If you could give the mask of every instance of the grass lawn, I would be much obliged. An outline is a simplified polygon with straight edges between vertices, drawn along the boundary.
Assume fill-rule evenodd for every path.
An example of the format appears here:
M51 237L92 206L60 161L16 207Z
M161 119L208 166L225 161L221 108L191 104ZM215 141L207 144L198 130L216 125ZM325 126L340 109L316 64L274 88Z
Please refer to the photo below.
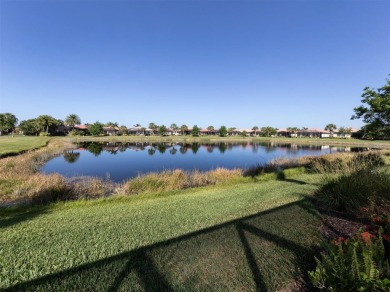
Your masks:
M49 137L22 136L14 136L9 135L5 136L0 136L0 157L7 155L17 154L29 150L39 148L45 146L50 139Z
M199 188L159 195L148 195L132 197L121 197L91 201L77 201L27 209L0 209L0 289L53 291L58 290L124 290L231 290L235 291L268 290L272 291L288 287L305 275L308 267L313 268L313 251L322 239L318 230L320 221L311 204L304 197L311 194L317 187L315 175L300 174L282 181L270 181Z

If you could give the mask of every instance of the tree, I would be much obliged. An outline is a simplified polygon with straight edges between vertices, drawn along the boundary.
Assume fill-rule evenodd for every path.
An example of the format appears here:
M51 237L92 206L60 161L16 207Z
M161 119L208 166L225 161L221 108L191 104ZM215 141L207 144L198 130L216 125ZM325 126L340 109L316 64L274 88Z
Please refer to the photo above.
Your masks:
M90 134L95 136L100 135L104 133L103 128L103 124L98 121L96 122L89 127L89 132Z
M207 130L210 131L214 131L214 126L211 125L207 127Z
M19 127L23 132L23 134L28 135L38 135L39 133L41 128L39 124L37 123L36 119L30 119L28 120L24 120L20 122Z
M340 127L338 130L339 134L343 135L347 134L351 134L352 132L352 128L344 127Z
M70 127L72 130L76 124L81 124L81 120L78 115L74 114L71 114L67 116L65 120L65 125Z
M153 133L157 131L158 127L155 123L151 122L150 124L149 122L149 127L153 132Z
M194 125L192 131L192 136L199 136L199 127L196 125Z
M160 127L159 125L158 131L161 136L164 136L167 130L166 126L165 125L161 125Z
M36 121L41 128L41 131L47 133L45 134L49 134L49 132L51 132L55 131L56 128L61 125L61 121L56 119L51 116L47 115L41 115L37 117Z
M236 130L236 127L231 127L227 129L228 133L232 134L231 133L235 130Z
M227 131L226 126L221 126L219 130L219 133L220 137L226 137L227 133Z
M368 106L362 105L354 108L355 114L351 116L351 120L363 118L363 122L366 124L363 128L365 133L365 137L371 139L390 139L390 79L387 79L387 84L380 88L378 88L376 92L374 88L365 87L362 95L360 96L364 98L360 101Z
M332 136L334 131L335 130L337 129L337 126L335 124L331 123L329 125L328 123L324 129L325 131L329 131L331 134Z
M128 130L126 126L124 125L122 125L118 128L120 129L120 133L123 135L127 134L127 130Z
M170 127L173 131L175 135L176 134L178 129L179 129L176 123L172 123L170 126Z
M255 126L251 129L255 131L254 133L255 137L257 134L257 130L260 128L257 126Z
M10 113L4 113L0 114L0 136L4 133L8 134L10 132L14 130L18 121L18 120L15 115L14 115Z
M271 126L261 127L261 132L262 136L267 137L268 137L272 136L276 134L278 129L277 128L269 127Z
M297 127L288 127L287 130L290 134L290 137L295 137L298 135L296 135L299 130L299 128Z
M105 126L110 127L118 127L118 123L116 122L109 122L105 124Z
M247 132L245 130L243 131L242 131L240 135L243 137L246 137L247 136Z
M181 132L182 130L182 135L185 135L185 133L188 129L188 126L184 124L180 127Z

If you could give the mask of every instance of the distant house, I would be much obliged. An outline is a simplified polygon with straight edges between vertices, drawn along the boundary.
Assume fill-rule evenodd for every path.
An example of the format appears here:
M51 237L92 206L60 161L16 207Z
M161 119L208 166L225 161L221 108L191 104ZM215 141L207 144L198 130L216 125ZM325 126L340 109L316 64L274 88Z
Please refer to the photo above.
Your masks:
M331 132L320 129L314 128L308 128L310 129L302 130L298 131L297 133L299 137L303 137L318 138L327 138L331 137Z
M105 135L113 136L118 135L118 134L120 130L118 127L109 126L107 127L103 127L103 131Z
M128 127L127 133L130 135L143 135L146 133L144 133L146 129L142 127L130 127L129 129Z
M227 133L231 136L240 136L245 132L247 136L254 136L255 132L254 130L250 129L235 129ZM256 130L256 134L258 134L260 133L259 129L257 132Z
M215 130L215 129L213 130L203 129L199 131L199 134L202 136L217 135L219 135L219 130Z

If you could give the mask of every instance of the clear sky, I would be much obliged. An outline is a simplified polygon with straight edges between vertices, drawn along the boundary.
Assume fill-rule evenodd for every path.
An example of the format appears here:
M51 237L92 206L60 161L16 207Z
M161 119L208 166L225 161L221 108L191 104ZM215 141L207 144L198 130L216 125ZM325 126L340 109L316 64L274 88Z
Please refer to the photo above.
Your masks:
M172 123L205 127L209 125L245 128L268 126L283 128L291 126L323 128L328 123L344 126L361 127L363 122L350 120L354 107L359 105L364 86L377 88L383 86L390 73L390 1L314 1L113 1L0 0L0 113L11 112L22 121L45 113L62 120L70 113L78 113L83 123L104 122L115 122L129 126L139 123L145 127L151 122L168 126Z

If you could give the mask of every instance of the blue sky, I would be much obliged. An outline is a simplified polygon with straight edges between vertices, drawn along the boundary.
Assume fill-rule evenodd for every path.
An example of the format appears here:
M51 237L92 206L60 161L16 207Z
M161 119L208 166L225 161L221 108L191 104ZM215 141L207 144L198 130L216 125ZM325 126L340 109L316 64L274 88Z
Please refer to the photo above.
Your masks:
M192 125L196 124L201 127L226 125L241 128L272 126L282 128L291 126L323 128L328 123L344 126L361 127L363 122L350 120L354 107L360 105L361 95L365 86L377 88L383 86L390 73L390 1L156 1L58 1L52 0L40 1L0 0L0 112L12 112L22 121L45 113L62 120L70 113L78 113L83 123L104 122L112 121L129 126L139 123L145 127L151 122L168 125L172 123Z

